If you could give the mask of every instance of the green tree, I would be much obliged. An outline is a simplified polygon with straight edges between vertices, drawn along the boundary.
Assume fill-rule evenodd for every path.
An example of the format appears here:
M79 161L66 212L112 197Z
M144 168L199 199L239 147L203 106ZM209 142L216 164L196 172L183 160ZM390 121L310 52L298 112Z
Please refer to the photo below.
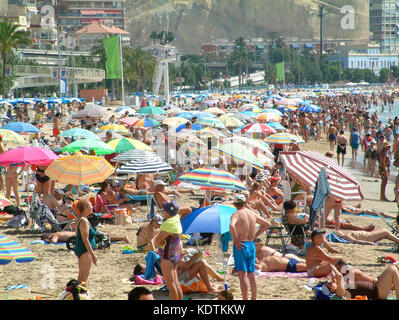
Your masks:
M13 48L17 50L22 46L31 44L32 42L27 32L18 29L20 25L15 25L4 18L0 20L0 47L2 66L2 93L5 98L7 89L6 84L6 76L7 60L10 53Z

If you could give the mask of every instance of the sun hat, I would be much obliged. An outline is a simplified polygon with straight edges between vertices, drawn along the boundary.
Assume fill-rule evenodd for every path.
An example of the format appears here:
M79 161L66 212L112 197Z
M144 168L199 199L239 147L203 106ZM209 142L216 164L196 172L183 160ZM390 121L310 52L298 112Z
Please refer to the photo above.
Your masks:
M174 200L173 200L169 202L163 202L162 205L163 208L169 215L174 216L178 212L179 208L179 204Z

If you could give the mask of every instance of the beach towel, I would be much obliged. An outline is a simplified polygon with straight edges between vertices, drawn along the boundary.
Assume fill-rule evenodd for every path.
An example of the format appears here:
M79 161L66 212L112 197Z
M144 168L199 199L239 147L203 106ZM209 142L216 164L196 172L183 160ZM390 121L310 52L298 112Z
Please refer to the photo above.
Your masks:
M142 276L143 278L147 280L156 277L156 271L157 269L158 273L162 274L161 270L160 261L160 256L154 252L153 251L149 251L145 258L146 264L146 268L145 272Z
M140 275L136 275L135 278L135 285L163 285L164 283L163 279L161 276L157 275L155 277L147 279Z
M378 218L380 217L378 216L371 215L360 213L362 214L356 214L343 211L340 213L347 215L361 216L363 217ZM392 220L392 218L387 217L384 219L388 219Z
M194 278L187 282L180 281L180 283L183 293L198 293L202 292L206 293L209 292L204 282L201 280L197 278Z
M302 279L309 278L307 274L307 272L292 273L288 272L256 272L256 277L260 277L279 278L297 278Z
M325 236L329 242L340 243L352 243L352 242L342 238L343 237L340 237L333 232L333 233L328 234Z

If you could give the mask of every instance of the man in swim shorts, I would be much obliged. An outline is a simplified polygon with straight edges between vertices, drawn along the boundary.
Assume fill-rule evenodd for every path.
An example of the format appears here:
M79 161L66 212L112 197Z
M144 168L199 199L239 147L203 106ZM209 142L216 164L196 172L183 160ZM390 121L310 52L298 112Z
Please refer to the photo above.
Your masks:
M256 301L257 293L257 287L255 277L255 262L256 256L255 239L261 234L265 232L270 225L267 221L252 211L245 207L246 197L242 194L235 196L233 203L237 210L231 217L230 226L230 232L232 236L234 245L233 249L235 265L235 268L238 273L243 300L248 300L248 280L251 290L251 299ZM260 224L260 228L257 229L256 224Z
M287 272L292 273L307 272L306 263L300 262L294 258L290 258L275 256L268 256L256 262L256 269L257 269L263 272Z

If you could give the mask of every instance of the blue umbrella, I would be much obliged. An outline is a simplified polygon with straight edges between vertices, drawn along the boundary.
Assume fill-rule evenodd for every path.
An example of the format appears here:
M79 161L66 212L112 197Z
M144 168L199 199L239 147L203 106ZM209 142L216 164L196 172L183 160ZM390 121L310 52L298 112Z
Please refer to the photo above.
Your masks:
M60 133L59 137L69 137L75 139L95 139L99 140L100 138L94 133L88 130L80 128L73 128Z
M29 123L17 122L10 122L0 128L10 130L16 132L29 132L36 133L41 131L36 127L33 125Z
M210 119L216 119L217 117L217 116L211 113L207 112L198 112L193 115L199 119L205 119L203 118Z
M191 120L195 115L193 114L195 113L187 112L182 112L177 114L176 113L176 117L180 117Z
M185 123L183 124L182 124L176 128L176 132L179 132L183 130L184 129L186 129L186 123ZM197 131L201 130L202 128L202 127L194 123L193 125L192 123L192 130Z
M282 124L278 122L267 122L269 123L265 123L269 126L277 130L285 130L283 131L287 130L284 126L280 125Z
M288 113L293 112L295 111L285 106L279 106L278 105L277 110L283 113Z
M302 107L301 107L297 109L297 111L304 112L320 112L322 109L321 108L314 105L307 105Z
M223 234L229 232L230 224L230 220L232 215L237 209L233 207L229 206L221 205L212 206L201 208L192 212L182 219L181 222L184 234L201 233L214 233Z

